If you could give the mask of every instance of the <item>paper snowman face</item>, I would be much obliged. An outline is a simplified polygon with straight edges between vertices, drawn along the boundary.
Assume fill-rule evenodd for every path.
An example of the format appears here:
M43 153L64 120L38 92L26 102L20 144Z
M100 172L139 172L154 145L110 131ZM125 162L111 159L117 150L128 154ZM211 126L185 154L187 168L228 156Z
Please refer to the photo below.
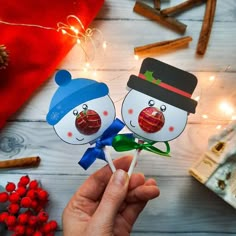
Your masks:
M85 78L72 79L70 73L64 69L57 72L55 78L55 82L59 86L51 100L49 111L46 118L47 122L54 127L56 134L64 141L70 144L79 144L94 143L112 123L115 118L115 108L113 103L108 94L109 90L106 84L98 82L97 81Z
M168 141L174 139L180 135L183 131L186 125L188 116L187 112L169 104L161 101L145 94L132 89L126 96L123 102L122 107L122 114L123 120L127 127L138 137L145 140L156 141Z
M140 139L148 141L161 142L173 140L181 134L185 128L187 121L188 113L195 113L197 102L190 98L197 84L197 78L192 74L152 58L145 58L143 61L138 75L131 75L127 83L127 86L130 90L123 102L122 107L122 114L123 120L127 127Z
M75 107L62 118L54 127L55 131L60 138L64 141L71 144L80 144L80 145L88 143L92 143L103 134L104 131L108 128L115 118L115 110L114 105L112 101L108 95L103 97L88 101Z

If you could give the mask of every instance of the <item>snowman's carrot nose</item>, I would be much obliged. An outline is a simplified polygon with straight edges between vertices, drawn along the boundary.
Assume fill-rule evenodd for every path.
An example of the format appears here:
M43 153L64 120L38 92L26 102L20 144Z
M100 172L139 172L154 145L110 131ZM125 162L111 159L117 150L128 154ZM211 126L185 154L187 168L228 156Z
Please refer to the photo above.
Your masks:
M139 125L142 130L148 133L154 133L159 131L163 127L165 122L165 118L162 112L156 108L154 107L146 107L148 108L144 108L140 113L138 119Z

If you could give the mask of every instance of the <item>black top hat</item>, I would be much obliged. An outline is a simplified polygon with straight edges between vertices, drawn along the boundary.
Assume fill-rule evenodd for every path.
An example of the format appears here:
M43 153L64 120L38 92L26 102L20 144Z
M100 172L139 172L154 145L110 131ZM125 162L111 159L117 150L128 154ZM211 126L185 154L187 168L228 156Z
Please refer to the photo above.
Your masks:
M157 99L184 110L191 113L195 113L195 109L198 102L190 98L197 84L197 78L192 74L157 60L152 58L145 58L142 63L139 76L131 75L127 84L129 88L133 89L153 97Z

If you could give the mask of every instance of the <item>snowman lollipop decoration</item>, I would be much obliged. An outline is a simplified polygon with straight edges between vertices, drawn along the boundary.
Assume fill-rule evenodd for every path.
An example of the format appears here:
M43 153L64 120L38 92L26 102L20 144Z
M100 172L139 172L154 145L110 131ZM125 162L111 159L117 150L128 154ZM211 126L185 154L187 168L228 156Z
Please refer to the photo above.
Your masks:
M133 159L128 173L131 175L138 155L142 149L161 155L168 156L170 150L168 142L178 137L184 131L187 121L188 113L195 113L197 102L190 98L197 84L197 79L194 75L159 61L152 58L146 58L143 62L138 76L131 75L127 85L131 89L124 99L122 106L122 114L123 120L128 128L133 132L134 136L138 139L138 144L123 135L117 135L113 142L113 146L115 150L120 151L136 149L136 154ZM157 142L163 142L166 146L166 151L162 151L152 146Z
M106 145L111 145L113 137L125 126L120 120L115 119L115 108L113 103L108 94L109 91L107 85L93 80L84 78L72 79L70 73L65 70L61 70L55 75L55 80L59 87L55 93L51 101L49 111L46 119L49 124L53 126L56 133L65 143L82 145L88 143L95 146L87 149L79 163L85 170L98 158L107 161L112 171L114 172L115 168L109 153L106 149Z

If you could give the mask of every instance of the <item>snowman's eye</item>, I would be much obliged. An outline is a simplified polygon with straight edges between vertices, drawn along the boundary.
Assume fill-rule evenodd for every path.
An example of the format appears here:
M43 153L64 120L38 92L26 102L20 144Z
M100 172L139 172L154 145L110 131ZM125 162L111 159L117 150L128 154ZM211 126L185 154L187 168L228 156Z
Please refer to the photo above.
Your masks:
M84 110L87 110L88 108L87 104L83 104L82 107Z
M148 105L152 107L152 106L156 105L155 104L154 100L149 100Z
M160 108L160 109L163 113L166 109L166 106L164 105L163 104Z
M77 110L73 110L73 115L77 116L78 115L78 111Z

